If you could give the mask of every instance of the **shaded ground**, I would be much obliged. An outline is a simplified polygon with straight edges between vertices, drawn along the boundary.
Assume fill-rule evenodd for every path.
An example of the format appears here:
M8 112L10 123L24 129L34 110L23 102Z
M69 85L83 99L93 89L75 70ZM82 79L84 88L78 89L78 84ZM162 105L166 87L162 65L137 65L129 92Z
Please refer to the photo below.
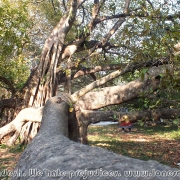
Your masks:
M22 151L23 151L24 147L22 147L18 145L14 146L15 147L10 148L2 144L0 144L0 179L4 179L2 180L8 179L7 174L8 172L12 172L12 171L15 166L15 165L17 162Z
M126 156L132 157L145 160L155 160L161 163L166 164L172 167L180 167L176 164L180 162L180 130L177 129L177 127L164 127L160 126L144 127L135 127L131 133L123 133L121 129L116 125L112 125L108 126L90 126L88 131L89 135L88 138L91 145L98 146Z
M95 146L99 146L123 155L140 159L146 160L153 159L173 167L180 167L176 164L180 162L180 130L177 130L177 127L158 127L160 126L152 127L135 127L131 133L123 133L120 128L116 125L109 125L107 126L90 126L88 130L89 135L88 137L91 145ZM12 171L20 155L24 148L18 145L14 146L16 147L9 148L4 145L0 144L0 174L5 170ZM0 176L0 179L7 179L9 178Z

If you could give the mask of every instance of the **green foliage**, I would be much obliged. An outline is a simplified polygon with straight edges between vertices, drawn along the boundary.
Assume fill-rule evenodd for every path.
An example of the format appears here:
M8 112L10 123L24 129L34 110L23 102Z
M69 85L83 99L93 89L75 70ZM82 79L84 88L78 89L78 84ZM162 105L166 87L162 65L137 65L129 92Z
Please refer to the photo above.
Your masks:
M46 20L48 20L48 21L52 27L55 27L59 21L62 16L62 11L61 13L60 5L59 1L55 0L51 1L45 0L46 1L42 1L39 5L39 8L41 12L45 15Z
M0 51L1 55L2 55L0 60L7 60L7 58L11 58L12 55L19 55L22 51L23 47L29 40L27 33L27 29L31 27L32 24L30 20L29 20L27 8L27 3L23 2L20 0L18 2L14 2L6 0L4 0L0 5Z
M176 8L171 5L173 4L169 1L167 1L167 4L163 4L163 2L153 1L154 8L150 7L152 6L146 1L141 0L137 1L132 1L131 6L131 10L137 9L133 14L126 22L122 30L117 34L116 38L121 40L121 44L128 47L126 59L132 58L136 61L144 61L162 57L163 56L172 55L173 48L176 43L180 40L179 31L180 27L179 26L179 19L175 18L172 20L168 20L167 17L170 14L175 13Z
M141 70L140 76L143 81L144 79L144 77L148 70L148 68L145 68Z
M1 72L0 71L0 76L3 76L12 82L12 83L16 89L21 89L28 77L30 72L28 65L27 66L28 61L21 55L18 56L12 59L7 63L4 63L0 62ZM5 86L3 85L2 85L3 87Z
M118 119L117 115L115 113L113 116L114 119Z
M1 53L0 60L0 68L1 66L0 76L2 76L8 79L17 89L22 87L29 74L27 63L29 62L23 57L23 50L27 43L29 43L28 30L32 25L32 23L29 18L27 6L28 1L23 1L21 0L17 1L3 0L0 4L0 55ZM1 86L5 86L2 84L0 84Z
M180 119L179 118L174 120L173 119L173 124L178 125L176 126L180 126Z
M138 120L137 124L140 126L144 126L144 123L146 123L142 120Z

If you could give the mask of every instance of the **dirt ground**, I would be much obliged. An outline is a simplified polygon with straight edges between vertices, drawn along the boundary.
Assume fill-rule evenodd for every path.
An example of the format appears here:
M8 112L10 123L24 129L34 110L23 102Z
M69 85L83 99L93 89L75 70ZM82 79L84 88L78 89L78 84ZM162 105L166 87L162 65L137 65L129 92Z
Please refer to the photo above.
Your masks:
M165 133L146 133L142 130L138 129L133 129L133 131L129 133L123 133L120 129L115 126L109 128L105 127L98 129L100 127L95 127L95 129L91 129L88 136L90 143L90 145L102 147L123 155L136 158L145 160L152 159L156 160L161 163L166 164L173 167L180 168L177 164L180 163L180 139L173 138L171 132L171 136ZM20 156L22 152L25 147L22 147L18 145L10 148L0 143L0 172L5 170L12 171ZM2 179L8 179L6 176Z

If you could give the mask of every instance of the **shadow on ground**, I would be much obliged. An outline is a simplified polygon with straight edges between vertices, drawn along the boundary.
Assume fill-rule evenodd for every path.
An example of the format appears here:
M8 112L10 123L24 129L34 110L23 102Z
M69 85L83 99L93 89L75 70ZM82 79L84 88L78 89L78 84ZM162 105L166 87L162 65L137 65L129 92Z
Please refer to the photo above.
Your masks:
M159 126L145 127L135 126L131 132L124 133L117 125L112 125L108 126L89 127L88 133L88 137L90 145L105 148L119 154L127 156L144 160L155 160L161 163L168 165L172 167L178 167L177 163L180 163L180 130L174 126L170 127L166 126Z

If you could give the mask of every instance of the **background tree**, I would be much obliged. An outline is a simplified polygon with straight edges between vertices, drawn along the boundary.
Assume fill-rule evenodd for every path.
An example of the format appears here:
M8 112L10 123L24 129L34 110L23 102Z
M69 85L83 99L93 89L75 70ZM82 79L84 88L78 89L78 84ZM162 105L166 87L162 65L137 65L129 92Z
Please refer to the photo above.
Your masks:
M41 53L38 65L32 69L29 78L22 88L15 93L12 99L2 99L1 104L1 113L5 109L14 107L16 112L25 107L30 107L41 108L49 97L56 95L59 84L62 91L70 92L72 101L70 105L70 111L74 110L80 129L80 134L86 141L87 129L88 125L92 122L97 122L106 118L110 120L115 115L119 115L122 120L125 114L119 112L107 111L96 111L111 105L126 103L132 108L135 103L135 99L142 100L144 104L143 110L156 108L158 104L161 108L164 104L162 94L169 95L169 100L176 100L174 107L180 101L176 98L179 94L179 80L178 75L179 55L175 51L175 46L179 41L179 19L180 15L178 11L179 4L178 1L157 1L141 0L137 1L131 0L125 0L120 2L101 0L103 1L95 0L93 2L72 0L70 1L57 1L53 0L49 5L47 0L42 3L38 1L33 2L39 7L40 15L33 16L38 22L42 18L43 22L51 27L54 23L58 23L52 30L51 34L47 37ZM15 134L9 142L14 143L21 131L27 138L31 132L37 132L39 119L34 122L21 113L18 125L18 115L16 118L16 126L13 122L6 126L0 129L0 140L9 132L15 131ZM28 47L41 49L40 33L36 35L32 30L33 37L31 40L35 44ZM85 80L81 77L87 75L92 77L81 87L80 85ZM174 111L174 119L179 116L178 111ZM46 6L51 7L51 11L46 10ZM31 13L35 11L32 4ZM149 102L149 98L156 99ZM56 22L58 16L60 21ZM39 31L43 32L40 26ZM126 81L126 85L121 83ZM29 124L24 121L30 121Z

